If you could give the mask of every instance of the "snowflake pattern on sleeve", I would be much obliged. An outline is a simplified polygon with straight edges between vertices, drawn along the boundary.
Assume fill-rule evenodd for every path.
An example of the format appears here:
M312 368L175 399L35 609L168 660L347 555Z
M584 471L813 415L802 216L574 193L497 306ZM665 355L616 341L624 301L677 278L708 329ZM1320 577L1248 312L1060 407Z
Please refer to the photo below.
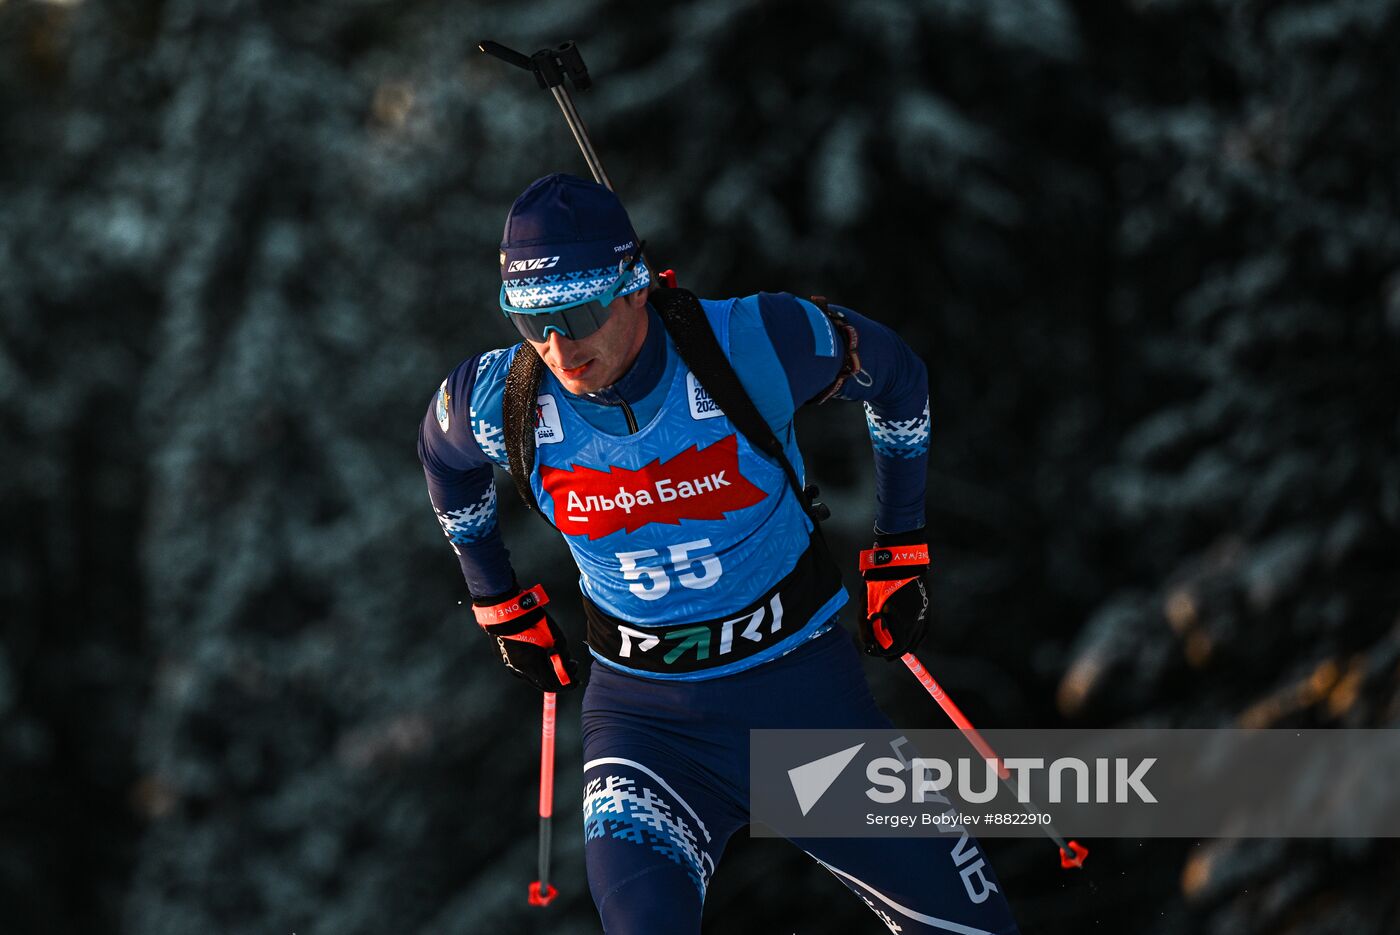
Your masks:
M470 418L473 435L481 451L489 458L498 464L505 465L507 458L502 426L496 425L484 418L480 418L476 409L472 408L470 412Z
M469 544L482 538L495 526L497 517L497 497L494 483L489 483L480 500L475 503L456 510L434 510L446 536L454 544Z
M864 403L867 425L874 448L881 455L902 458L916 458L928 452L930 433L930 411L927 397L922 413L919 417L906 420L885 419L876 414L868 401Z
M483 371L497 359L508 352L509 348L498 348L483 353L479 356L476 371L473 379L478 381Z
M474 390L469 411L470 428L479 448L486 457L502 467L507 466L508 456L504 442L503 427L491 422L481 412L489 412L491 407L484 404L480 412L476 406L477 394ZM479 388L482 373L498 359L509 353L509 349L503 348L486 352L479 356L474 382ZM499 392L491 393L490 400L500 400Z

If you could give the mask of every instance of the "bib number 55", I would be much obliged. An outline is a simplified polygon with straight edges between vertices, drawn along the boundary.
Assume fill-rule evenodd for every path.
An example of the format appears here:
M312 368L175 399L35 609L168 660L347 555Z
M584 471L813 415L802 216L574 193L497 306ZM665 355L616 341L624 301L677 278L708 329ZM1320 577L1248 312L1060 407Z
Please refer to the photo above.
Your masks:
M661 564L642 564L649 560L661 558L661 553L655 549L649 549L616 553L624 579L629 582L629 590L640 599L650 601L658 600L670 592L673 582L687 589L704 590L716 584L723 573L720 561L714 554L700 551L713 548L710 540L706 538L668 546L669 559L662 559Z

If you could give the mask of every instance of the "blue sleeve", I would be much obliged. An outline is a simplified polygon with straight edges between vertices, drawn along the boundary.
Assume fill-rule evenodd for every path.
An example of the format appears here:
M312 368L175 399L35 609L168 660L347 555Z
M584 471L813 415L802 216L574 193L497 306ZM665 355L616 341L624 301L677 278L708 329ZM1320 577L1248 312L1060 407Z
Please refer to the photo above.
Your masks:
M834 330L825 316L814 304L786 293L758 293L758 306L763 326L786 375L794 407L799 407L813 398L832 383L842 363L842 346L838 344Z
M480 434L495 429L483 439L494 448L498 446L499 427L474 411L473 394L481 396L477 382L480 375L500 355L498 351L464 360L443 382L431 400L418 432L418 455L424 469L430 499L439 523L458 558L469 592L474 596L497 595L514 587L515 577L499 530L493 466L496 462L482 451ZM499 393L494 401L499 405Z
M877 504L875 526L884 533L906 532L926 525L924 509L930 427L927 369L920 357L889 328L843 307L833 306L843 312L858 334L858 351L862 372L859 377L846 380L836 398L863 402L874 453ZM811 302L783 293L759 295L759 308L769 339L786 374L792 399L798 406L819 394L833 382L844 357L844 349L827 317Z

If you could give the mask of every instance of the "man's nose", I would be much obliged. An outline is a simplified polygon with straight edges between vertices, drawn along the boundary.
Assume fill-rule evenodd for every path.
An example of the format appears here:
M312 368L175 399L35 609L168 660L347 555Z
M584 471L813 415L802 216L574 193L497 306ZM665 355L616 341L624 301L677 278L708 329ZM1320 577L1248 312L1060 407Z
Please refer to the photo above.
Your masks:
M546 339L546 346L551 356L558 361L563 361L572 351L574 342L557 331L551 331Z

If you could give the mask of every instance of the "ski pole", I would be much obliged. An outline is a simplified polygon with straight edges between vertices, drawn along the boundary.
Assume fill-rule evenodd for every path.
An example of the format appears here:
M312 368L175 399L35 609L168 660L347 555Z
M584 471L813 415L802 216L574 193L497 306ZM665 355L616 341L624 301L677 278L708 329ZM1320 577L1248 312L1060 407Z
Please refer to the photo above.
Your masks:
M481 40L477 46L480 51L534 74L540 87L549 91L557 103L595 181L609 189L614 190L566 84L565 78L569 79L577 90L583 91L591 87L591 80L577 44L571 41L565 42L554 48L542 49L529 56L491 40ZM669 288L674 288L678 285L675 270L665 269L656 274L659 281Z
M1013 796L1021 807L1030 814L1039 814L1027 803L1022 803L1012 788L1009 778L1010 773L996 753L913 653L905 652L900 659L984 759L992 761L1002 784ZM1048 820L1040 826L1058 847L1062 869L1081 868L1089 850L1074 840L1066 841ZM883 646L889 646L893 641L881 621L877 620L873 626L877 639Z
M557 894L556 888L548 882L552 840L551 825L553 794L555 733L556 717L556 694L551 691L543 694L539 812L538 879L530 884L528 901L531 906L546 906Z

